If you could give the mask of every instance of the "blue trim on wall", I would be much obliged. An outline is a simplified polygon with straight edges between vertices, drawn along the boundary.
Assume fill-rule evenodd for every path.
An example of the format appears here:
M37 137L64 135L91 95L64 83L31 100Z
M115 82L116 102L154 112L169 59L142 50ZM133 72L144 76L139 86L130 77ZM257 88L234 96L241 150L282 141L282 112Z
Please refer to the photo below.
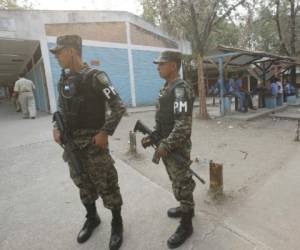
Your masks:
M83 46L83 60L89 64L93 61L99 61L101 65L92 67L105 71L110 77L114 87L116 88L125 104L130 107L132 103L131 98L130 78L128 60L128 53L127 49L97 47L91 46ZM132 50L134 75L136 93L136 100L137 106L143 106L155 104L159 91L164 81L160 78L153 60L159 56L159 52L143 50ZM61 73L61 69L56 60L53 54L49 53L50 57L50 62L55 93L55 97L58 98L57 85ZM49 48L54 46L54 43L48 43Z
M158 67L152 62L159 56L160 53L151 51L133 50L132 52L133 58L134 72L136 87L135 85L136 93L136 100L137 106L150 105L154 105L156 101L159 91L164 81L160 78L156 68Z
M89 64L93 61L98 60L101 64L98 66L91 66L93 67L106 72L111 80L113 85L120 95L123 101L127 106L131 106L131 100L130 81L128 59L128 53L127 49L108 48L89 46L83 46L83 60ZM55 93L56 98L58 97L57 86L61 72L61 69L55 58L53 54L49 53L50 55L50 62ZM51 43L47 43L49 48L53 47L55 44Z

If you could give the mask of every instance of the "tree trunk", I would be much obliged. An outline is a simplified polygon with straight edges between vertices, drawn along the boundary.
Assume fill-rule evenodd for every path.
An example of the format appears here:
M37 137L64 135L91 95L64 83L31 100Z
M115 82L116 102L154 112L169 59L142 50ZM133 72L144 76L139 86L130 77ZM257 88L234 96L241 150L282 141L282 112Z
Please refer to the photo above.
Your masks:
M291 56L296 57L296 17L295 6L295 2L296 1L292 0L290 2L290 27L291 37L290 44L291 52ZM293 66L291 69L291 79L292 83L296 85L296 66Z
M204 56L200 53L198 53L197 58L197 63L198 67L197 71L198 75L198 84L199 102L199 118L202 119L209 119L209 116L207 111L206 102L206 93L204 77L203 57Z
M168 8L168 4L166 0L159 0L159 14L161 18L161 22L160 25L163 31L170 32L169 25L169 19Z

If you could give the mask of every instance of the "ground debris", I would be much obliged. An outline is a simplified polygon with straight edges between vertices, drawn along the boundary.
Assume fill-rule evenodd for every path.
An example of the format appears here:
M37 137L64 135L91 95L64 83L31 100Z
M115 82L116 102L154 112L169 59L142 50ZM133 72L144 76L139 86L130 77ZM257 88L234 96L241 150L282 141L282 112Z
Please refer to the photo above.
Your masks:
M240 152L244 154L244 158L243 159L245 160L247 158L248 154L247 152L240 150Z

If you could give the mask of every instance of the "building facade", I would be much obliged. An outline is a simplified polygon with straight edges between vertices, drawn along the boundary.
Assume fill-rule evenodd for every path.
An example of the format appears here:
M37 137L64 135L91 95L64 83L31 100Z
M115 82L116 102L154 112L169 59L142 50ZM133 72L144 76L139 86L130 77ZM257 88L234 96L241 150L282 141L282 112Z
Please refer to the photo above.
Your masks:
M57 36L68 34L76 34L81 36L83 40L83 60L94 67L107 72L126 105L131 107L147 105L153 105L162 82L156 71L156 66L152 63L162 50L169 50L180 51L186 54L190 54L190 44L173 39L156 27L146 22L139 17L127 12L103 11L4 11L0 12L0 45L3 44L0 54L0 64L2 56L8 53L5 47L9 48L14 41L17 46L22 46L22 42L31 42L30 50L24 46L23 51L26 55L19 64L19 70L15 69L15 76L6 79L6 83L15 80L17 71L26 73L28 78L32 79L37 84L36 96L38 109L52 112L56 110L57 86L60 74L60 68L54 57L48 50L55 44ZM0 67L0 74L6 70Z

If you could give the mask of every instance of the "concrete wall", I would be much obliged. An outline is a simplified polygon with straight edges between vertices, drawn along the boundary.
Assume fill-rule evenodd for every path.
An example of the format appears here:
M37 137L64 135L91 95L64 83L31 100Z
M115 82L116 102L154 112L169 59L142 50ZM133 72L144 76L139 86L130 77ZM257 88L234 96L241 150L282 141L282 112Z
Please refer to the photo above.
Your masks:
M49 107L48 96L45 79L43 61L41 60L32 68L33 69L26 74L26 78L27 78L33 81L35 85L35 88L34 93L37 110L45 112L49 112Z
M149 51L133 50L133 59L134 71L136 86L135 85L136 93L136 101L138 106L147 105L153 105L158 95L160 88L164 81L160 78L156 69L156 65L152 63L157 56L158 58L159 52Z
M130 82L129 75L128 56L127 49L107 48L96 47L88 46L83 46L83 60L88 63L92 61L98 60L101 64L98 66L92 66L106 72L109 76L114 86L118 91L124 102L129 106L131 105L131 101ZM52 70L53 86L55 90L55 95L57 100L58 95L57 90L57 86L61 72L61 69L58 64L54 56L51 53L50 58L51 66ZM49 47L55 46L53 43L49 43Z
M69 34L76 34L82 37L83 39L88 40L106 42L123 43L127 43L125 22L107 22L103 23L80 23L72 24L74 23L54 24L46 24L46 36L59 36Z
M109 48L90 46L83 46L83 57L84 61L90 64L93 61L99 61L101 65L93 67L107 72L114 86L118 91L121 97L127 106L132 106L132 97L130 85L129 66L127 49ZM158 51L152 51L132 50L133 60L133 64L135 84L135 88L136 104L139 106L148 105L152 105L154 104L163 81L159 76L156 69L156 65L152 63L154 59L158 57L159 53ZM56 98L58 97L57 86L61 72L61 70L54 56L50 53L50 59L52 71L52 75ZM50 47L54 46L54 42L47 45Z
M161 30L137 16L126 12L104 11L38 11L34 10L22 11L6 11L0 10L0 36L22 39L30 39L39 40L44 61L47 86L47 92L49 95L51 112L56 111L57 85L60 73L60 69L53 55L49 54L49 48L52 47L56 36L68 33L79 33L83 36L84 44L83 55L85 60L89 63L92 61L100 61L99 67L110 75L112 81L120 93L126 104L135 106L137 95L139 105L153 104L161 81L158 77L155 68L152 64L153 59L157 56L159 52L168 48L176 50L184 49L183 53L190 53L190 43L176 41ZM98 46L93 44L98 41Z
M44 38L46 34L44 24L78 23L88 23L111 22L129 22L144 28L145 29L174 41L176 40L172 38L155 26L145 21L141 18L128 12L118 11L74 11L40 10L0 10L0 36L14 37L15 38L40 39Z
M46 35L49 36L55 36L55 37L68 34L76 34L82 37L82 39L87 40L104 42L117 43L127 43L126 31L126 27L125 22L106 22L104 23L74 23L52 24L46 24ZM178 43L147 30L144 29L133 24L130 24L130 28L131 44L138 45L164 48L179 49L179 45Z
M154 33L144 29L136 25L132 24L130 25L131 39L132 44L147 46L158 47L163 47L168 48L179 49L179 47L178 43Z

